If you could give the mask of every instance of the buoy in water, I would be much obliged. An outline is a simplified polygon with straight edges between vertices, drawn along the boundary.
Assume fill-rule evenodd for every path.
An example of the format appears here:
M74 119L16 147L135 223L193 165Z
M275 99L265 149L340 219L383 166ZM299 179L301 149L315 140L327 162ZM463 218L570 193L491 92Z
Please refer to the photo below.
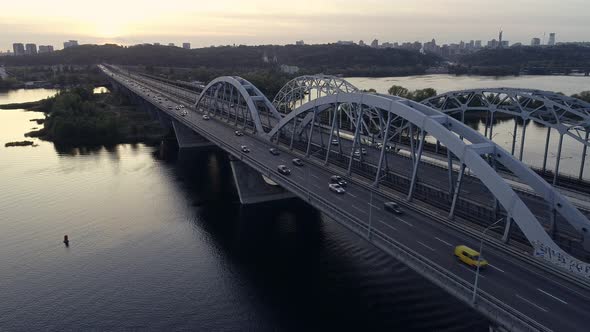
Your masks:
M67 246L65 247L69 246L69 242L68 235L64 235L64 238L63 243Z

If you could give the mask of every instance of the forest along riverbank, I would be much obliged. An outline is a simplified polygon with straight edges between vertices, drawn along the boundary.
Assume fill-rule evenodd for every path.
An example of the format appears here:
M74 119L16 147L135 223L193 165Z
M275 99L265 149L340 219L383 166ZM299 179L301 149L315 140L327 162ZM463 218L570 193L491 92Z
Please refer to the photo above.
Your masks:
M54 97L34 102L18 103L9 104L0 106L3 109L25 109L44 112L46 119L34 119L40 124L44 124L43 128L29 132L25 136L34 137L64 145L75 146L144 142L153 144L160 141L165 133L157 121L150 118L148 114L134 107L124 95L113 93L105 93L97 94L93 93L93 88L85 87L78 87L57 93Z

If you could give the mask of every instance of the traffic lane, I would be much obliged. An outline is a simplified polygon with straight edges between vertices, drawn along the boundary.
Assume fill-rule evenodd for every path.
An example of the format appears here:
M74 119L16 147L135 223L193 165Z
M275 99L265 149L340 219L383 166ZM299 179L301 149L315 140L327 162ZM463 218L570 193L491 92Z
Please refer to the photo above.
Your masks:
M255 148L256 152L261 154L262 159L267 159L270 154L266 149L262 148L263 149ZM349 212L353 215L357 215L359 212L363 214L367 214L361 210L357 207L351 204ZM421 241L422 246L418 250L418 251L422 251L427 250L431 252L437 250L432 250L434 249L431 244L429 245L423 245L426 243L422 242ZM333 194L327 189L327 185L323 187L313 182L315 188L321 190L319 191L324 191L328 194ZM247 136L243 136L243 137L242 143L250 142L252 147L257 146L258 140L254 141L249 140L248 141ZM425 252L427 253L423 253L427 258L429 254L433 254L431 253ZM359 192L358 195L366 194L367 193L363 193ZM328 174L323 175L329 178L329 172ZM264 153L267 153L266 157L264 157ZM314 175L314 176L319 177L318 175ZM343 199L338 198L342 201ZM375 213L378 215L378 212ZM282 160L283 162L286 160ZM469 272L471 271L466 271Z

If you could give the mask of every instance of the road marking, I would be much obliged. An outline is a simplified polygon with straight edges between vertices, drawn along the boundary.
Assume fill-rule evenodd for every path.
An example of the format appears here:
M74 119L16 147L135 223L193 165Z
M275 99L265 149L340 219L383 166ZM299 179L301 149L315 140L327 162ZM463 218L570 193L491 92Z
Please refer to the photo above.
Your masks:
M395 231L399 230L398 229L392 226L380 219L377 219L377 221L394 230Z
M382 210L380 208L374 205L369 203L369 205L373 208L377 209L378 210Z
M568 303L565 301L545 291L539 288L536 289L543 293L549 296L562 303L567 305Z
M420 241L418 241L416 242L423 246L427 248L432 251L434 251L436 250L431 247L425 244Z
M516 298L517 297L522 300L532 305L540 310L544 312L548 312L548 310L536 304L531 301L524 298L518 294L516 294Z
M493 265L488 263L488 264L490 267L495 269L503 273L505 273L505 271Z
M359 197L349 192L346 193L349 194L351 196L355 198L357 198Z
M352 208L356 209L362 213L365 214L367 213L363 210L359 208L354 205L351 205Z
M451 247L452 247L452 244L449 243L437 237L434 238L441 242Z
M474 274L477 274L477 272L476 268L468 267L462 263L460 263L460 266L470 272ZM480 269L479 278L486 278L481 272L481 270Z
M411 227L415 227L414 226L412 223L404 221L404 220L397 217L393 217L397 220L402 222Z

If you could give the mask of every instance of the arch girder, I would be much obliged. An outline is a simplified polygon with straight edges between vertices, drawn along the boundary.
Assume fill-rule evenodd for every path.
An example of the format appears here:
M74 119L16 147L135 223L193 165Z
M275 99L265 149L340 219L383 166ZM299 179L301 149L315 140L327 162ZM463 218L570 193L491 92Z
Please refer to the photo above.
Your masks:
M288 114L267 134L271 137L295 118L310 111L321 112L336 104L354 104L391 113L407 121L437 139L477 176L493 195L516 223L534 247L553 252L554 256L542 256L569 269L571 264L584 267L586 276L590 271L590 265L580 261L565 252L552 240L536 217L506 181L490 165L483 155L492 156L532 188L554 209L577 230L590 229L590 223L586 217L548 183L502 148L476 131L457 120L439 111L425 105L397 97L358 93L340 93L319 98L303 105ZM556 255L566 259L561 262L555 261Z

